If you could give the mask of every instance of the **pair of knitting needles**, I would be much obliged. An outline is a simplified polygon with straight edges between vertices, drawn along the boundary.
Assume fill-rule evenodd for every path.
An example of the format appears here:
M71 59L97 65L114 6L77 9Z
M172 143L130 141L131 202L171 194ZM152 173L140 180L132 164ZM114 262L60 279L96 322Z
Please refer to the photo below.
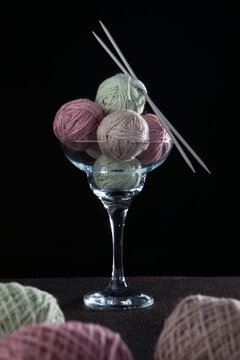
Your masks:
M172 140L175 145L185 161L195 174L195 170L192 164L186 154L183 150L176 138L177 137L203 168L210 174L210 171L204 163L196 153L183 138L157 107L153 102L147 93L143 91L146 100L153 110L168 133ZM107 46L97 34L93 32L93 34L102 47L103 47L113 60L118 66L122 72L136 80L138 79L133 70L130 66L125 57L113 38L109 31L103 23L99 21L104 31L123 63L123 65Z

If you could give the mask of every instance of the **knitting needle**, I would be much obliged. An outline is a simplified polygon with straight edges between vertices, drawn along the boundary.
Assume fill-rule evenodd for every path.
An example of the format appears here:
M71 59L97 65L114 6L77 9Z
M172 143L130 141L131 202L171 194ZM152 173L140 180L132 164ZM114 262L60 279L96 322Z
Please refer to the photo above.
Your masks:
M169 128L171 129L178 138L185 146L194 157L205 170L209 173L210 173L209 169L207 167L204 163L196 153L182 137L173 126L166 118L162 113L152 101L149 96L145 91L144 93L147 101L161 121L167 131L168 131L169 135L171 135L169 132ZM130 73L130 74L134 79L138 80L133 70L130 66L120 49L104 24L100 21L99 21L104 31L114 47L120 57Z
M210 175L210 171L204 163L196 153L190 146L182 137L169 121L166 118L162 113L152 101L149 96L145 91L144 94L147 101L154 111L159 118L159 119L163 124L165 128L168 132L170 136L169 129L170 128L178 138L199 163ZM131 76L137 80L138 80L133 70L130 66L126 59L113 38L108 30L104 24L100 21L99 21L104 31L114 47L120 57L129 71ZM123 70L122 66L120 66L121 70L126 73L127 72ZM119 61L115 58L112 59L115 61L115 59L118 61L118 67L119 65ZM101 40L101 45L103 46L105 45ZM109 53L110 49L108 52L110 56L111 54ZM100 38L96 39L99 41Z
M193 172L195 173L195 170L193 166L185 153L178 142L174 136L171 131L163 120L162 123L165 128L176 146L186 162ZM101 39L100 37L93 32L93 34L96 38L97 40L111 57L114 61L126 75L130 76L130 74L128 72L115 56L107 46ZM153 109L154 112L156 112L153 103L150 103L150 105Z
M162 119L164 119L166 123L176 136L188 150L198 162L210 175L211 173L210 171L205 164L192 148L190 146L183 138L173 126L166 118L162 113L156 106L152 101L147 93L145 93L146 98L148 102L159 118L161 122L163 122Z
M129 76L130 75L129 73L121 63L111 51L107 46L101 39L93 30L92 32L93 34L102 47L103 47L110 56L119 67L122 71L124 73Z

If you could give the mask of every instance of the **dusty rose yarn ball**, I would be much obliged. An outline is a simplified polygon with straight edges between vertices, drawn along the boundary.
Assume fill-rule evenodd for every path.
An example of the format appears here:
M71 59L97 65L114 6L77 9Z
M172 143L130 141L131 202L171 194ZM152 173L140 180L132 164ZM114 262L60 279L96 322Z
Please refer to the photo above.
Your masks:
M141 116L146 120L149 130L149 138L150 142L148 148L139 155L138 158L141 163L146 165L160 160L166 156L171 147L170 137L164 127L155 114L146 114Z
M89 323L85 323L74 321L70 321L63 324L56 324L48 325L44 324L32 325L27 326L16 332L1 339L0 342L0 360L89 360L133 360L131 353L125 342L121 338L119 334L114 332L107 328L100 325Z
M153 360L235 360L240 359L240 301L229 298L218 298L209 296L193 295L183 299L175 308L166 321L157 343Z
M96 134L98 126L104 117L101 107L96 103L90 100L86 99L78 99L69 102L63 105L58 111L54 119L53 126L54 133L57 138L67 140L67 144L75 148L82 148L84 149L89 147L89 143L75 143L75 141L84 140L96 140L97 138Z
M130 110L119 110L121 111L116 111L106 116L100 124L97 130L97 136L99 147L102 153L110 158L122 161L128 161L133 159L148 147L149 132L146 120L140 115L134 111Z

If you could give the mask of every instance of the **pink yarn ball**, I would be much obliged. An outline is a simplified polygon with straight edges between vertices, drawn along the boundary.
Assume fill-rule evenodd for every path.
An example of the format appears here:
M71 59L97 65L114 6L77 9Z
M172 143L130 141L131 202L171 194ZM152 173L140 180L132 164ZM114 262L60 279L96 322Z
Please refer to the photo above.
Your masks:
M89 323L85 323L74 321L68 321L70 322L53 324L49 325L45 324L29 325L10 335L4 337L0 339L0 359L7 360L86 360L133 360L131 353L129 349L118 333L116 333L107 328L100 325Z
M58 111L55 117L53 124L53 129L55 134L57 138L61 139L66 140L68 145L74 148L84 149L88 148L90 143L74 143L74 141L85 140L97 140L97 135L96 135L98 126L104 117L101 107L96 103L90 100L86 99L78 99L69 102L63 105Z
M149 136L148 126L146 120L140 115L134 111L130 110L119 110L121 111L116 111L106 116L100 124L97 130L97 137L100 149L103 154L111 158L122 161L128 161L133 159L148 147L148 143L145 142L148 140Z
M222 298L197 294L185 297L179 302L165 321L163 328L158 338L154 355L154 360L240 360L240 301L233 298Z
M146 114L142 116L146 121L148 125L149 131L149 138L150 142L153 141L157 141L149 144L148 148L139 155L138 158L141 163L146 165L160 160L165 157L170 149L171 143L167 141L171 140L171 139L164 127L155 114ZM159 140L167 142L157 142Z

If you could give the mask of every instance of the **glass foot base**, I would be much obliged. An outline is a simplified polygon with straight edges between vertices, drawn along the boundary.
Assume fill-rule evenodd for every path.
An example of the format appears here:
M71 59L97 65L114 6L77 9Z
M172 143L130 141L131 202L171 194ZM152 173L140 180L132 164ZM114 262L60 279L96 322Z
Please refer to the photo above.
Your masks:
M93 293L86 294L83 299L86 306L93 309L100 310L127 310L139 308L145 308L150 306L154 303L154 299L147 295L132 290L128 288L118 289L114 290L108 287L102 291Z

